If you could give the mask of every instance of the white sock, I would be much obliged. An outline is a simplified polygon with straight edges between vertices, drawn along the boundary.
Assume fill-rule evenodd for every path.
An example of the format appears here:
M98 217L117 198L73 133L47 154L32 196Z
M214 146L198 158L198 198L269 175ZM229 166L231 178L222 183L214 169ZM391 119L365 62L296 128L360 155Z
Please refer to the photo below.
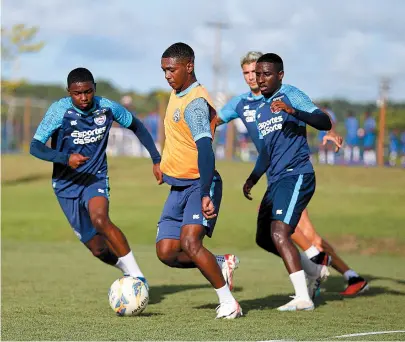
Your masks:
M291 274L289 276L294 288L296 297L298 297L304 300L306 300L310 301L307 286L305 274L303 270L298 271Z
M328 151L327 154L327 164L332 165L336 164L335 163L335 152L333 151Z
M360 157L360 150L358 146L354 146L353 149L353 161L357 163L358 161L359 163Z
M222 265L225 261L225 256L223 255L215 255L217 262L220 267L222 267Z
M316 277L320 275L321 270L322 266L316 264L309 259L305 253L300 253L302 267L306 274L312 277Z
M318 154L318 159L320 164L325 164L326 162L326 155L325 151L321 150L320 150Z
M370 161L371 165L376 165L376 152L373 150L371 150L370 153Z
M118 261L115 266L121 270L124 274L128 274L133 277L141 277L145 278L139 267L136 261L132 251L131 250L128 254L122 257L118 258Z
M313 258L311 257L317 256L320 252L316 247L312 245L311 247L304 251L304 252L309 259Z
M224 286L218 289L215 289L216 292L219 300L220 304L225 303L232 303L236 302L227 284L224 285Z
M346 271L343 275L346 280L350 280L348 279L354 277L359 277L359 275L354 271L350 269L351 270Z

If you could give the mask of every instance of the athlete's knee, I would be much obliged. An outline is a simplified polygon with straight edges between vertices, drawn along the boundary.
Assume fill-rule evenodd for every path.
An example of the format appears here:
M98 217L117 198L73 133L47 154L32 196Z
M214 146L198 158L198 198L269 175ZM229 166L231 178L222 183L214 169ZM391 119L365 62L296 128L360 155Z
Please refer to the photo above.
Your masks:
M192 259L197 256L199 252L202 247L202 241L199 239L193 236L188 235L186 236L182 236L180 241L181 247L182 250Z
M292 233L292 228L283 222L279 221L273 221L271 228L271 237L273 242L277 245L282 245L286 243L290 237Z
M161 246L157 245L156 247L156 251L158 259L163 263L167 265L167 266L174 267L176 266L177 256L178 252L166 247L167 246Z
M105 213L97 212L91 216L91 219L92 223L97 230L102 232L105 231L108 227L110 222L109 218Z

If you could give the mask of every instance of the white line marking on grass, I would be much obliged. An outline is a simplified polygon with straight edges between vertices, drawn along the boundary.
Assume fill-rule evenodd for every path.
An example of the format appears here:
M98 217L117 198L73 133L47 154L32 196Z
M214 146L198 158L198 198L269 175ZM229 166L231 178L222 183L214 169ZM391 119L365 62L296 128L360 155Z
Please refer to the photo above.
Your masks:
M353 337L362 336L373 335L386 334L401 333L405 333L405 330L399 330L395 331L385 331L373 332L359 333L343 335L338 336L334 336L334 338L340 338Z

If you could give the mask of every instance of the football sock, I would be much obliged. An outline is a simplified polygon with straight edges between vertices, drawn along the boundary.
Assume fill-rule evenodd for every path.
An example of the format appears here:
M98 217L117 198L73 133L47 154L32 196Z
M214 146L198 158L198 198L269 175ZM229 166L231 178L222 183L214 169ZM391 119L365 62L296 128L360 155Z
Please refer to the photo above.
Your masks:
M236 301L233 296L227 284L224 285L224 286L218 289L215 289L216 292L219 300L220 304L225 303L232 303Z
M318 255L320 252L316 247L312 245L311 247L304 251L304 252L309 259L310 259Z
M294 288L296 297L298 297L304 300L306 300L310 301L309 295L308 292L306 280L304 271L300 269L300 271L292 273L289 276Z
M321 268L322 266L315 263L309 259L305 253L300 253L301 261L301 265L306 274L312 277L316 277L320 275Z
M349 270L345 272L344 273L343 275L346 280L350 280L348 279L354 277L359 277L359 275L354 271L350 269L351 270Z
M333 151L328 151L327 154L327 164L332 165L336 164L335 163L335 152Z
M133 277L140 277L144 278L144 276L139 267L136 261L132 251L131 250L128 254L122 257L118 258L118 262L115 266L121 270L124 274L128 274Z

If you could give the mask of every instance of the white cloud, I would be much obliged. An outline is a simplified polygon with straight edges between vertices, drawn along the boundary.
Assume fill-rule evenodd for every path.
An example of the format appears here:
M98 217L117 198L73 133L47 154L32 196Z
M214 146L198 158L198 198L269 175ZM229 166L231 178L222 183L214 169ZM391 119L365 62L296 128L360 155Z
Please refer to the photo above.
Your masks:
M63 82L67 72L78 64L86 65L100 77L108 77L124 88L133 88L144 92L157 87L168 88L160 70L160 56L166 47L177 41L185 41L195 49L197 61L197 75L209 88L212 84L212 65L214 50L214 31L205 25L208 21L221 20L229 23L229 29L223 31L222 55L226 71L228 88L235 93L245 92L246 88L240 72L239 57L249 50L259 50L279 53L285 61L287 81L300 87L314 98L338 96L359 100L373 100L377 94L379 77L386 76L392 77L393 85L390 96L396 99L405 99L405 26L402 16L405 10L405 3L400 0L388 0L383 2L378 0L329 2L318 0L304 3L298 0L283 2L269 2L265 0L250 2L239 0L192 2L184 0L137 2L129 0L90 0L85 3L81 1L43 0L36 2L29 0L3 0L3 25L7 26L20 22L41 27L40 38L46 40L47 46L40 54L28 56L22 59L21 76L37 81Z

